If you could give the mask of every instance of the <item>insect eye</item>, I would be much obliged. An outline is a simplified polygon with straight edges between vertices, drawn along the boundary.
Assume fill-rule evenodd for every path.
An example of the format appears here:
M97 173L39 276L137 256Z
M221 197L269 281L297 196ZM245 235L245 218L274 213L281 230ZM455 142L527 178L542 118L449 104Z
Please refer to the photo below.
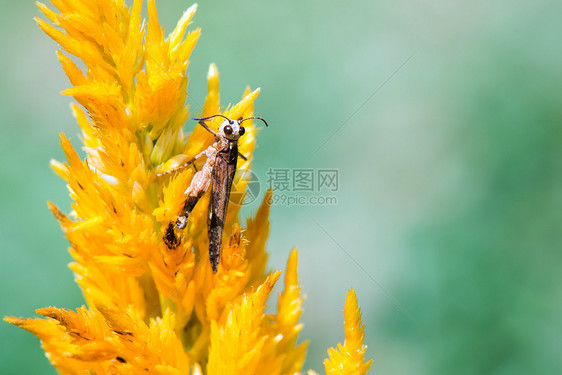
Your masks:
M232 134L233 130L232 126L228 125L226 125L223 130L224 130L224 133L228 135Z
M244 134L245 134L245 129L242 125L241 127L240 125L238 133L240 137L241 136Z

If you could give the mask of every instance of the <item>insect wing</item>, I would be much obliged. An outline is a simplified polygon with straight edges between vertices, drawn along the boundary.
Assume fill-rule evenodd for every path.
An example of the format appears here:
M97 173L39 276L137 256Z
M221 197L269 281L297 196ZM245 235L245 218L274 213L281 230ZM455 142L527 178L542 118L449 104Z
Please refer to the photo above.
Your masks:
M237 145L232 143L232 148L229 150L220 151L217 156L212 175L212 197L210 222L209 231L209 257L213 271L217 272L220 256L220 252L225 219L234 175L236 170L238 153Z

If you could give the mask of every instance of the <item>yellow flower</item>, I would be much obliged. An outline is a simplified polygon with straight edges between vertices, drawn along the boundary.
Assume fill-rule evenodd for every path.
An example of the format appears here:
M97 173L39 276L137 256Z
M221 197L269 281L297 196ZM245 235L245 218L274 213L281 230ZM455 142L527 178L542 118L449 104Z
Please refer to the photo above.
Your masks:
M338 344L337 349L333 348L328 349L329 358L325 359L324 364L327 375L346 374L365 374L372 364L372 359L364 363L364 356L367 348L363 345L364 335L364 326L361 322L361 314L356 295L353 289L350 289L347 296L344 309L345 321L345 340L344 345Z
M265 245L269 230L269 191L253 219L247 221L244 230L237 217L247 183L237 174L224 227L225 231L218 272L213 274L208 257L207 219L208 191L194 209L177 247L170 249L162 240L165 226L178 217L185 200L184 192L194 174L193 168L187 168L177 173L159 177L156 173L172 169L206 149L213 141L213 136L197 125L189 135L182 131L190 113L185 103L189 57L200 35L200 29L186 32L196 9L195 5L187 10L171 33L166 38L158 20L154 0L148 0L148 22L141 20L142 1L136 0L129 9L121 0L53 0L58 13L43 4L37 4L50 23L36 18L39 26L63 47L57 55L72 85L63 94L73 96L81 106L73 105L72 110L81 129L86 158L82 161L68 138L61 133L61 144L67 159L66 163L51 161L52 168L67 182L73 203L71 215L64 215L53 203L49 206L70 242L71 264L87 304L74 311L50 307L36 310L44 319L4 318L39 337L50 361L61 374L89 373L102 374L293 374L301 371L308 342L297 343L303 299L297 277L297 250L293 250L288 260L284 290L280 295L276 313L265 315L264 310L268 297L281 272L266 272L267 255ZM346 304L346 344L339 349L344 359L330 351L330 368L358 369L347 373L365 373L371 362L363 363L363 332L355 297ZM252 117L259 90L246 89L239 104L224 108L220 107L218 69L212 64L208 76L208 92L200 117L221 114L229 118ZM256 127L248 120L245 135L239 140L239 151L249 160L239 162L238 170L249 170L255 143ZM85 69L78 66L70 55L81 60ZM219 121L211 121L210 126L216 129Z

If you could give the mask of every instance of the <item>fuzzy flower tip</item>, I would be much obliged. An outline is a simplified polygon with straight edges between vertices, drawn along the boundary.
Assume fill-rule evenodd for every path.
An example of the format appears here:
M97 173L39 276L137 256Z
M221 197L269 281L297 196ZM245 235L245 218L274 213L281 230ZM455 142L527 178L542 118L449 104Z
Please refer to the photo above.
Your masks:
M329 357L324 362L326 374L330 375L343 374L355 375L365 374L372 364L372 360L365 362L364 359L366 348L363 344L364 338L364 326L361 322L361 314L356 295L353 289L350 289L347 296L344 309L345 321L344 323L345 339L344 345L338 344L337 348L329 348L328 352Z
M38 26L63 47L57 55L72 86L62 93L71 96L80 104L71 107L81 131L86 158L82 160L67 137L61 133L61 144L67 162L51 161L51 167L67 183L72 201L72 212L66 215L53 204L48 205L70 242L71 266L87 304L76 311L51 307L38 309L39 318L29 319L10 317L4 319L39 336L49 360L61 374L293 374L301 372L308 342L298 343L303 298L298 281L296 248L290 254L276 311L265 315L266 301L281 272L266 272L267 255L265 248L269 230L269 202L272 192L268 191L256 214L243 225L239 220L238 213L247 183L242 177L249 168L255 144L256 128L251 121L245 122L246 134L238 141L239 152L247 158L240 159L225 220L220 262L216 274L209 265L207 226L210 191L205 194L192 212L176 246L168 246L163 239L166 226L178 217L186 200L184 192L194 175L194 167L162 176L156 175L185 163L214 143L214 136L198 125L187 135L182 128L191 115L185 104L188 80L186 71L191 53L200 35L200 29L188 31L188 26L196 10L196 4L185 12L172 32L166 37L158 19L154 0L147 0L148 21L141 18L142 0L135 0L130 8L120 0L51 0L56 11L41 3L37 4L47 21L37 18ZM370 364L358 364L363 358L363 331L354 294L346 304L346 340L339 356L330 351L330 369L356 369L360 372L329 372L334 373L364 373ZM213 63L209 69L207 95L199 117L220 114L232 119L251 117L259 90L246 89L239 103L223 108L219 101L219 72ZM207 124L216 131L218 119Z

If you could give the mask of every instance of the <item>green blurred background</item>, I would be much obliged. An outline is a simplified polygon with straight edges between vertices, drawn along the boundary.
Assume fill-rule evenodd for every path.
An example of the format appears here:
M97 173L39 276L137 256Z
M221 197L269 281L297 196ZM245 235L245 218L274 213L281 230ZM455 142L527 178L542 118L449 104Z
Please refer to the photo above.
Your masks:
M256 109L271 125L260 133L254 167L264 187L268 168L339 168L338 205L273 206L269 244L271 269L283 269L292 246L300 247L300 277L306 298L301 339L311 339L306 366L322 373L327 348L343 340L343 305L348 287L356 289L366 326L367 357L374 358L373 374L562 374L562 280L560 247L562 238L562 3L558 1L346 1L240 1L201 1L193 24L203 29L190 66L189 103L196 114L205 97L207 65L216 61L221 75L222 103L237 102L246 84L263 87ZM1 230L0 315L32 316L36 308L51 306L75 308L84 302L68 267L67 242L45 203L49 199L68 211L70 204L65 184L48 168L49 158L63 159L57 136L63 130L78 146L78 128L69 110L70 98L58 94L69 85L55 57L56 46L31 20L39 14L32 1L1 1L0 118ZM0 326L0 374L54 374L35 336L2 322ZM191 2L157 0L161 22L168 32ZM245 207L245 215L255 211L258 203Z

